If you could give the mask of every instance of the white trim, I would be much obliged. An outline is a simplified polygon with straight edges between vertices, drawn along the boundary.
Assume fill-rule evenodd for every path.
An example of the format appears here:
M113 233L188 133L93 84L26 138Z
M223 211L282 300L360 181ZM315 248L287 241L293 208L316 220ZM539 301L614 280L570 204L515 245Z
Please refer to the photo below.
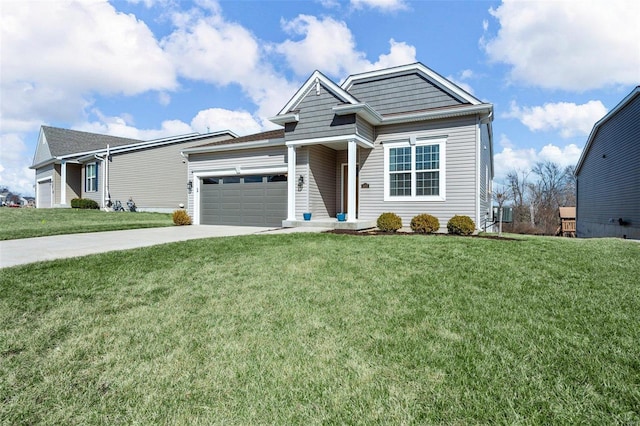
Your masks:
M482 151L481 130L481 120L478 120L476 127L476 142L475 146L476 152L476 172L474 174L476 181L476 229L481 229L481 202L482 202L480 190L481 186L482 173L481 166ZM485 191L489 189L486 187Z
M319 81L335 95L345 102L350 103L358 103L358 101L350 94L320 72L316 70L307 80L303 85L294 95L290 100L279 112L275 118L289 112L294 109L297 105L307 94L310 89Z
M287 169L288 173L287 182L288 195L287 208L287 221L295 221L296 202L295 198L296 186L296 164L297 160L296 147L292 145L293 146L288 146L287 161Z
M397 136L393 140L389 140L383 145L384 155L384 202L399 202L430 201L441 202L446 201L446 148L447 138L440 138L420 137L418 134L410 136ZM416 154L416 146L425 146L428 145L439 145L439 195L435 196L416 196L416 172L415 168ZM411 196L389 196L390 184L389 159L390 149L399 147L411 147ZM410 143L414 136L416 137L416 143Z
M449 80L443 77L420 62L391 68L361 73L349 76L341 86L342 89L348 91L354 83L360 80L379 77L386 76L414 71L419 73L447 92L461 99L474 105L482 104L482 102Z
M218 177L238 175L237 171L240 169L240 175L263 174L283 174L287 173L287 165L276 165L274 166L248 167L238 167L219 169L210 169L192 170L190 179L193 183L192 193L193 199L193 222L196 226L200 224L200 207L201 203L200 190L202 179L209 177ZM289 182L289 177L287 179Z
M49 175L51 176L44 177L36 180L36 208L52 208L54 205L54 177L53 175ZM46 207L40 206L40 202L39 195L40 197L39 184L43 183L47 181L51 181L50 200L50 206Z
M276 124L283 125L287 123L294 122L299 122L299 113L295 112L291 113L289 113L276 116L268 118L268 120Z
M347 222L356 222L357 218L356 205L356 198L357 194L356 181L357 159L357 144L355 140L350 140L348 143L348 188L347 211Z
M459 117L477 114L484 114L488 117L492 116L493 106L490 104L485 104L457 107L444 108L440 109L424 111L404 113L390 116L382 116L365 103L355 105L342 105L333 107L332 110L336 115L356 114L360 116L371 124L376 125L398 124L419 121Z
M67 175L67 168L66 161L63 160L61 163L61 198L60 203L62 206L66 206L66 197Z
M295 140L286 142L286 146L294 146L299 147L303 146L320 144L339 143L343 143L352 140L362 147L369 148L373 149L374 144L361 136L356 134L349 135L345 135L326 137L307 139Z

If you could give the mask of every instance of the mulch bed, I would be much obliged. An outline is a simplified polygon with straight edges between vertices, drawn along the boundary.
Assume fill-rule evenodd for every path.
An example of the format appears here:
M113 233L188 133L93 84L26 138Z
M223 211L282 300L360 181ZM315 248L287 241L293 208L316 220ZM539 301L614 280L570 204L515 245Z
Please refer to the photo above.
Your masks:
M518 239L507 237L499 237L496 235L486 235L488 234L479 235L461 236L461 235L437 233L435 234L426 234L401 231L393 232L387 231L383 231L376 229L357 230L341 229L335 229L326 231L324 233L349 235L366 236L372 236L405 235L409 236L414 235L421 235L425 236L430 235L441 237L468 238L476 238L491 239L505 241L522 241Z

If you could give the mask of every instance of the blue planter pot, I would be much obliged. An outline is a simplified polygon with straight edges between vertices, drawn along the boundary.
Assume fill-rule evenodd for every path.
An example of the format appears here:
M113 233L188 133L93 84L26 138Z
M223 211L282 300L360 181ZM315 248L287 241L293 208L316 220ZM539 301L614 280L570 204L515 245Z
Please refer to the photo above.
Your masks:
M337 213L337 215L336 216L338 221L342 222L346 221L346 213Z
M303 219L306 221L310 221L311 219L312 213L303 213Z

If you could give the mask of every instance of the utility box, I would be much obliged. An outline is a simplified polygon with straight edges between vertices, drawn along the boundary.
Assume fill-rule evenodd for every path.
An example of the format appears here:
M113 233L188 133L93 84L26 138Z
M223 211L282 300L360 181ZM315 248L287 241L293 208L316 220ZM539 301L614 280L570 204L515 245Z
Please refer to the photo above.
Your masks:
M502 217L502 222L505 223L512 223L513 221L513 208L510 206L503 206ZM500 219L499 212L499 207L494 205L493 210L493 221L497 223Z

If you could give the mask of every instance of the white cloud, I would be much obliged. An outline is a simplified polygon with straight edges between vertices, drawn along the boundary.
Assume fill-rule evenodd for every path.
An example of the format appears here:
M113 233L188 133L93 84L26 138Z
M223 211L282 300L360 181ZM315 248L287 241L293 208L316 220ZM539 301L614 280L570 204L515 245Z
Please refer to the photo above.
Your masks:
M367 7L369 8L382 10L383 11L390 11L403 10L408 8L404 0L351 0L351 4L355 9L359 9Z
M213 108L201 111L195 116L191 122L192 129L200 133L206 133L209 131L230 130L239 135L244 135L257 133L263 130L263 126L247 111L233 111L217 108Z
M497 9L491 9L490 13L499 21L500 29L494 38L487 40L483 37L481 43L491 60L511 65L510 79L545 88L582 91L620 84L637 84L640 79L640 50L637 45L640 38L640 26L637 21L640 16L640 3L636 0L593 0L588 2L574 1L527 1L505 0Z
M556 103L547 103L542 106L526 107L519 107L515 102L511 102L510 111L502 116L506 118L517 118L532 131L546 131L553 130L558 131L563 138L569 138L578 135L588 135L596 122L606 114L607 110L602 102L593 100L581 105L573 103L562 102Z
M288 64L298 76L307 76L315 70L320 70L328 75L343 77L349 74L410 63L416 62L416 48L403 42L396 42L393 38L389 42L390 46L389 53L380 55L375 63L368 61L364 52L356 50L356 45L354 37L345 22L326 17L321 19L308 15L300 15L291 21L282 21L282 26L285 31L294 36L304 36L300 41L287 40L275 47L275 51L284 55Z
M183 13L173 14L173 22L177 29L160 43L177 66L179 74L190 79L203 81L222 86L233 84L239 85L243 91L258 107L258 115L264 117L275 115L297 88L297 84L291 83L274 71L264 58L265 52L259 41L250 31L238 24L227 22L222 16L216 3L210 3L207 15L198 9Z
M33 154L27 151L26 145L22 139L21 135L14 133L5 133L0 136L0 184L7 187L13 192L20 193L24 196L33 196L34 192L33 186L35 179L35 172L29 168Z
M508 172L516 170L528 171L538 162L551 161L563 168L567 166L577 164L582 151L577 145L573 144L566 145L562 147L551 144L548 144L538 151L532 148L517 148L503 133L500 137L499 145L502 147L502 151L494 155L494 172L495 176L494 180L499 183L503 183Z
M0 57L2 68L1 97L13 102L2 102L2 126L5 131L13 131L6 124L24 125L24 117L32 117L33 121L75 120L91 102L91 93L136 95L149 90L172 90L177 86L173 66L159 46L149 28L133 16L117 12L106 0L96 0L73 2L68 0L51 2L16 1L4 3L1 24L2 47Z

